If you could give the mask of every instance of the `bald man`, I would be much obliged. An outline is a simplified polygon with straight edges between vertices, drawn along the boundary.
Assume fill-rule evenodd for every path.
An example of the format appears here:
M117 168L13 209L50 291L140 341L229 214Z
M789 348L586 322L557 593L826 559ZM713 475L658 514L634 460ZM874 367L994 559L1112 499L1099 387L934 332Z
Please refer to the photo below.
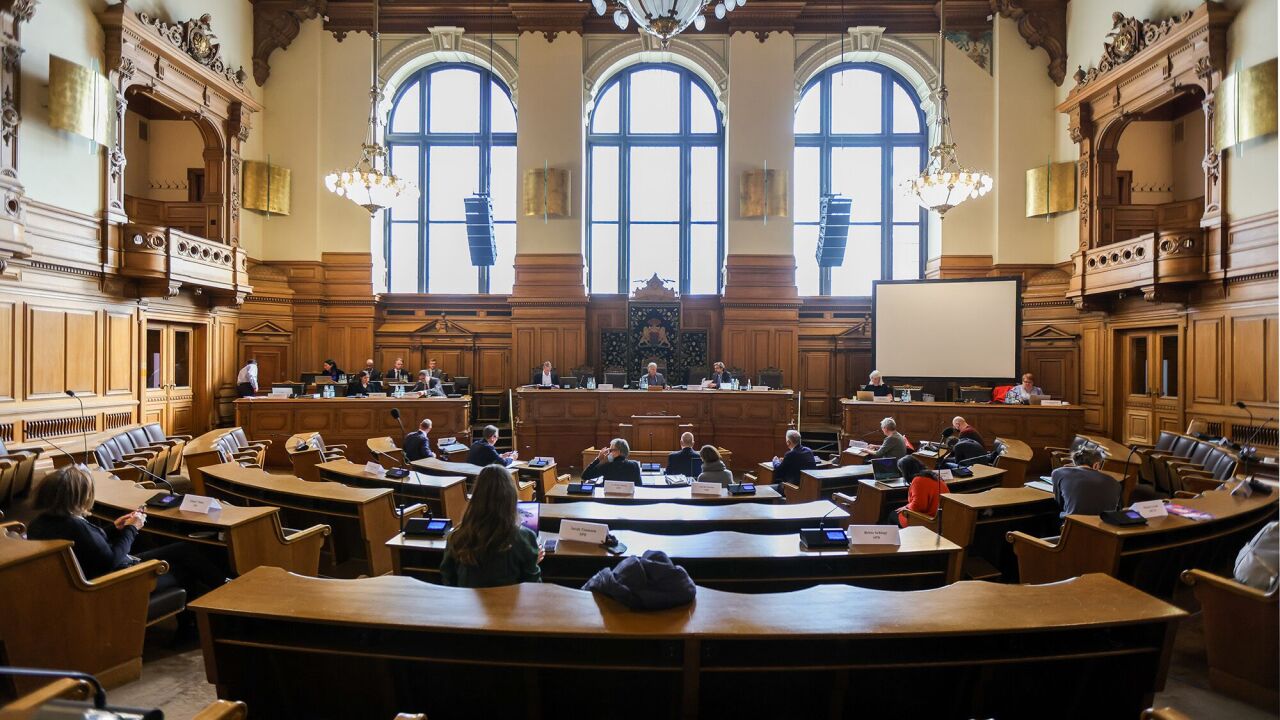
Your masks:
M665 474L672 475L684 475L695 478L701 471L701 459L698 453L694 450L695 441L694 434L685 431L680 438L681 450L669 454Z

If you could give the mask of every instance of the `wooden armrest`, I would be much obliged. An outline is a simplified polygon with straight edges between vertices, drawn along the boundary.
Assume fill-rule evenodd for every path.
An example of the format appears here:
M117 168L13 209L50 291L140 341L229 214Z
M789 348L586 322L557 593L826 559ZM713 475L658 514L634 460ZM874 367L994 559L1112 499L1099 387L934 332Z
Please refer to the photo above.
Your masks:
M20 463L36 457L34 454L20 453L12 453L5 455L0 455L0 461L5 461L13 463Z
M1069 453L1070 449L1065 447L1055 446L1047 446L1044 448L1046 452L1055 453L1053 452Z
M170 448L179 444L180 441L166 438L162 440L151 440L151 447L159 447Z
M87 701L93 698L95 688L89 681L67 678L59 678L16 699L2 708L4 718L33 718L45 704L57 700Z
M902 515L906 518L908 526L920 526L936 531L937 523L935 516L929 516L907 508L901 511Z
M127 460L142 459L150 460L156 457L158 453L152 452L133 452L135 453L122 454L121 457Z
M344 451L348 448L348 444L325 444L325 451L336 449L340 449Z
M238 457L247 456L257 458L260 454L260 452L256 450L238 450L231 453L232 457Z
M38 457L44 452L44 448L39 446L10 446L7 448L10 454L18 454L27 453L32 454Z
M397 508L400 517L405 518L419 516L427 513L428 509L427 505L423 503L415 503L415 504L407 506L402 509Z
M136 483L142 478L141 469L127 466L120 466L108 470L119 479Z
M186 442L193 439L193 435L170 435L165 437L169 440L180 441Z
M1020 531L1009 531L1005 536L1008 543L1015 546L1019 544L1024 544L1044 550L1055 551L1059 549L1057 542L1048 542L1048 539L1043 539L1032 536Z
M16 460L8 459L12 456L0 456L0 470L8 469L8 468L12 467L22 460Z
M269 439L263 440L249 440L245 443L250 446L257 446L266 447L271 445L273 441Z
M566 474L559 475L556 479L556 484L565 484L570 483L572 478L570 474L566 473Z
M1173 497L1177 499L1189 499L1197 497L1201 494L1184 490L1179 490L1174 492Z
M26 526L24 523L17 521L2 521L0 524L0 535L13 534L21 536L25 536L26 530Z
M1216 479L1211 476L1208 475L1204 476L1193 476L1184 478L1180 478L1190 491L1198 493L1209 492L1216 490L1222 485L1222 481Z
M748 481L752 483L757 483L758 479L755 473L743 473L743 477Z
M166 561L158 560L147 560L139 563L98 577L90 581L83 581L79 578L75 578L76 584L87 590L96 590L135 580L138 577L157 577L169 571L169 565Z
M854 496L839 492L835 492L830 498L833 503L847 512L851 512L853 507L857 500L856 496Z
M156 485L152 481L148 480L139 480L134 484L138 487L144 489L155 489Z
M331 535L332 531L331 526L324 524L317 524L305 529L284 536L283 540L285 544L292 544L317 535L324 537Z
M1272 598L1267 592L1253 588L1227 577L1222 576L1199 569L1189 569L1183 571L1180 576L1182 582L1190 586L1203 583L1225 592L1241 597L1260 602L1266 602Z
M192 720L245 720L247 716L247 706L244 702L223 700L216 700L194 716Z

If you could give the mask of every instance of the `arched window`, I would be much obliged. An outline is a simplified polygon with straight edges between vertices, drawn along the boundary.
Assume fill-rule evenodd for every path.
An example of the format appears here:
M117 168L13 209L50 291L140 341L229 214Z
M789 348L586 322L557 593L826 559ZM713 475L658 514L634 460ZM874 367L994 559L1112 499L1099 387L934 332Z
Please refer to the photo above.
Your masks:
M416 180L420 189L419 202L390 209L385 225L385 253L389 292L476 293L510 294L514 277L516 198L516 115L508 89L490 71L470 64L431 64L408 77L396 90L386 136L393 172ZM463 198L484 191L491 195L498 257L492 267L474 267L471 262L464 223Z
M795 111L794 205L794 233L798 288L801 295L869 296L874 279L918 279L922 274L926 251L926 213L900 184L920 172L927 157L927 131L918 99L904 78L884 66L867 63L843 63L818 74L806 86ZM851 228L844 263L839 267L819 268L816 258L820 197L828 192L852 198Z
M723 133L720 115L708 87L692 72L673 64L638 64L613 76L598 94L588 127L588 231L587 252L591 293L626 293L655 274L675 281L681 294L718 294L723 260Z

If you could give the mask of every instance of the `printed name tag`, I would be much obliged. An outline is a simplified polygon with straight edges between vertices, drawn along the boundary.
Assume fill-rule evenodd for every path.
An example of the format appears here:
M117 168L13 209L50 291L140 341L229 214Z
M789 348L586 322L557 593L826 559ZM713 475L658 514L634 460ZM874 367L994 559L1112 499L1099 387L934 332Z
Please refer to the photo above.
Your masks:
M609 530L608 525L604 524L565 519L561 521L559 534L562 541L573 541L597 544L603 544L606 540Z
M953 475L951 469L942 469L937 471L938 476L940 480L945 481L949 481L953 479Z
M626 481L605 481L603 485L604 494L635 495L635 486L633 482Z
M894 400L891 396L873 396L873 402L882 403L890 403Z
M1167 510L1162 500L1157 499L1141 502L1133 503L1131 509L1136 512L1141 516L1148 519L1155 518L1164 517L1168 515Z
M277 397L283 397L288 398L292 393L292 388L272 388L271 395Z
M183 498L180 508L181 511L203 514L215 514L221 511L222 507L218 500L210 497L187 494Z
M380 463L372 461L368 461L364 468L366 472L380 477L385 475L385 468Z
M851 545L900 545L900 535L898 526L880 525L865 525L861 526L850 526L847 530Z
M721 483L713 482L699 482L695 481L690 485L692 494L699 495L713 495L720 496L722 489Z
M610 390L614 389L614 385L609 383L601 383L597 385L597 389L604 390Z

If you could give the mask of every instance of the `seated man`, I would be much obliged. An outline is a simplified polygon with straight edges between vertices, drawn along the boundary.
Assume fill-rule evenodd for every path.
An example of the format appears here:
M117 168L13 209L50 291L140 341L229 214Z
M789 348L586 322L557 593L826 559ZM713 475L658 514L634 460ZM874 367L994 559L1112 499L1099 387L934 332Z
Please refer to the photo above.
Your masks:
M582 473L582 480L591 480L598 478L608 481L624 481L631 482L636 485L642 485L641 471L639 463L628 459L629 451L629 445L624 439L616 438L610 441L609 447L601 449L600 453Z
M710 378L708 378L708 387L715 388L728 387L732 385L733 379L730 373L727 372L723 362L718 361L713 364L713 372Z
M657 386L665 387L667 383L663 374L657 372L657 364L651 361L647 367L647 374L641 377L650 387Z
M1060 517L1072 514L1093 515L1118 509L1122 495L1122 486L1120 482L1101 471L1105 457L1095 445L1084 445L1071 454L1073 465L1056 468L1052 473L1054 496L1061 510Z
M980 434L975 427L971 425L962 417L957 416L953 418L952 425L954 432L951 436L952 440L967 439L972 440L985 448L985 442Z
M420 393L422 396L439 397L445 396L441 383L438 377L434 377L429 374L427 370L419 371L418 381L413 387L411 391Z
M373 390L368 372L362 371L348 382L347 397L367 397Z
M876 396L893 396L893 388L883 381L881 373L877 370L873 370L869 376L869 382L860 388L861 391L871 392Z
M429 433L433 425L432 419L424 418L419 425L419 429L406 435L403 441L403 451L405 462L434 457L430 447Z
M701 465L700 455L694 450L695 437L691 432L684 432L680 438L681 449L668 455L666 468L664 472L669 475L685 475L692 478L701 472L697 466Z
M879 446L870 446L875 450L873 457L880 458L887 457L897 459L909 454L904 437L896 429L896 421L890 417L882 419L880 426L885 439Z
M392 369L388 370L383 377L384 381L391 382L406 383L410 381L410 376L407 370L404 366L404 359L398 357L395 361Z
M472 445L466 462L475 465L484 466L492 464L509 465L513 460L518 459L518 454L515 450L499 454L494 447L499 434L498 427L491 425L486 425L482 432L482 439L478 440Z
M787 430L785 440L788 450L782 458L775 456L772 461L774 472L774 480L777 485L783 482L800 483L800 471L817 467L817 461L811 449L802 445L802 436L797 430Z
M551 361L547 360L542 365L540 372L536 371L531 375L531 385L546 386L559 386L559 380L558 374L554 369Z
M440 380L444 380L444 374L442 370L437 367L437 361L433 358L429 360L428 367L426 370L428 374L432 377Z
M1013 386L1006 394L1004 402L1007 404L1030 404L1030 399L1032 395L1044 395L1043 390L1035 385L1034 376L1031 372L1022 374L1022 382L1018 385Z
M371 381L381 381L382 375L379 371L375 369L374 359L367 359L365 365L364 372L367 373Z

